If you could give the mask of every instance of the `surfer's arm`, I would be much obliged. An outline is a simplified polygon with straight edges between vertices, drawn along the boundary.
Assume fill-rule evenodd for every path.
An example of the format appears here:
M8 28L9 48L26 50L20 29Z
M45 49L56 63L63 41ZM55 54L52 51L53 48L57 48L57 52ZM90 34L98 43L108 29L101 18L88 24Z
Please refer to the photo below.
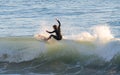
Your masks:
M57 19L56 20L58 23L59 24L58 27L62 26L61 25L60 21Z
M54 33L56 31L50 31L52 32L49 31L45 31L49 33Z

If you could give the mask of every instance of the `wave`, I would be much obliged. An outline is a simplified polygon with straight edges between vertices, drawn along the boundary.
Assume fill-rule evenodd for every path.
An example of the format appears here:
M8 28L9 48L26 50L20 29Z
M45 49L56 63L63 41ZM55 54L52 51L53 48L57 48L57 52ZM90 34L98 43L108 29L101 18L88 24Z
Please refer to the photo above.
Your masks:
M52 39L48 41L44 41L34 37L0 37L0 66L1 68L0 73L32 73L48 73L48 74L52 72L53 73L67 74L72 73L70 74L83 73L80 71L87 73L92 70L92 71L95 70L95 72L101 71L101 72L105 73L106 70L107 74L109 71L111 74L111 70L115 70L115 71L119 70L120 62L120 39L113 36L112 35L110 31L109 27L103 26L95 26L97 27L93 27L93 33L88 32L84 32L80 34L72 36L64 36L64 39L60 41L55 41L57 40Z
M120 40L118 40L114 39L106 43L96 43L96 41L83 41L67 40L65 39L61 41L57 41L53 40L49 42L40 41L35 39L36 38L24 37L11 37L9 38L0 38L0 61L3 62L17 62L17 63L21 62L35 60L33 59L39 58L44 56L44 59L46 56L46 59L64 58L64 60L71 60L71 61L81 58L79 59L83 59L88 60L88 58L90 55L92 59L95 59L96 56L100 58L106 60L104 61L109 61L120 52L119 50L120 48Z
M0 40L0 62L13 62L18 63L27 61L31 61L35 59L40 59L41 61L46 59L47 60L60 60L64 62L68 62L79 61L85 63L87 63L91 61L93 62L97 60L99 60L103 61L108 62L114 59L114 60L119 58L120 41L119 37L118 39L113 37L108 27L104 26L97 26L99 27L94 27L94 33L93 35L87 32L81 33L78 37L78 35L74 37L68 37L72 39L68 39L67 37L64 37L64 39L60 41L51 40L47 42L36 39L33 37L1 37ZM102 30L103 32L100 31ZM103 33L104 31L104 35ZM76 38L77 36L77 40Z

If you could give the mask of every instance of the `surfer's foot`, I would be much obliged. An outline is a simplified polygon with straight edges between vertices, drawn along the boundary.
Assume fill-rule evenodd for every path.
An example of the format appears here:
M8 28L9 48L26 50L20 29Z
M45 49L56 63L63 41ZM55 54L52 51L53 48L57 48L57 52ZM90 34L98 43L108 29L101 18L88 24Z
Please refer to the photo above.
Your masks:
M43 39L46 41L48 41L48 39Z

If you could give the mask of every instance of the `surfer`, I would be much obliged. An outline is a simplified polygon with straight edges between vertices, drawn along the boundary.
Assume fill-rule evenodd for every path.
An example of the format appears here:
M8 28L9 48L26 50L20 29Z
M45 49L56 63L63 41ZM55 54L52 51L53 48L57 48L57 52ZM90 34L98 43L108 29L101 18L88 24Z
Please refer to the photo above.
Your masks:
M57 18L56 21L57 21L59 25L57 26L58 25L53 25L53 29L55 30L51 31L51 32L46 30L46 32L47 32L51 34L47 39L46 40L52 39L50 38L52 37L57 40L62 40L61 30L60 26L61 28L61 24L59 20ZM53 33L57 34L55 35L54 35L50 33Z

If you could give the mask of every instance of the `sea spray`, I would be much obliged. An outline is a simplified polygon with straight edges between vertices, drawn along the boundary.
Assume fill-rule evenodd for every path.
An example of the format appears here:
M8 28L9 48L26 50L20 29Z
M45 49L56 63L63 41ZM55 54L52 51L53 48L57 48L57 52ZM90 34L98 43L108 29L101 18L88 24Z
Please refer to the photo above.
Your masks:
M38 34L48 37L48 32L47 34L46 30L51 29L48 25L48 22L46 21L41 21L39 26L37 30L34 35L34 37L37 33Z
M92 30L92 32L87 32L85 31L78 34L75 34L71 36L65 38L69 39L70 38L74 40L85 41L95 41L100 43L104 43L108 42L114 38L114 37L111 32L111 31L108 25L97 25L99 26L95 26L91 28Z
M101 26L97 26L93 27L93 36L95 37L97 41L104 42L109 41L114 38L109 27L110 26L104 25L99 25Z

